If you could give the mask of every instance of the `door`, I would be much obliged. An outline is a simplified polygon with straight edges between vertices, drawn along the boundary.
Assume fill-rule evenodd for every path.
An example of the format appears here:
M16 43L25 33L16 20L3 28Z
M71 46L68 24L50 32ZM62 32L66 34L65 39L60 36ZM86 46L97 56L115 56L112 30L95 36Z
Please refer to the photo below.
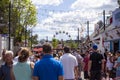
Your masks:
M119 41L117 40L113 42L113 46L114 50L113 48L114 52L115 53L118 49L119 51Z

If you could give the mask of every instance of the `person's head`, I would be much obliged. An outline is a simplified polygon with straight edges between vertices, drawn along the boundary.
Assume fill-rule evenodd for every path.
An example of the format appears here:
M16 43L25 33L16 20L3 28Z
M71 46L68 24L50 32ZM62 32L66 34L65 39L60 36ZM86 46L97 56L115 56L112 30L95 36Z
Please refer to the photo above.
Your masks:
M77 50L77 53L80 54L80 50Z
M93 47L93 50L97 50L98 48L98 46L97 45L93 45L92 49Z
M31 53L31 51L27 48L22 48L19 54L18 62L19 61L20 62L24 62L28 60L29 56Z
M112 53L108 51L107 54L107 56L112 56Z
M43 53L46 54L51 54L52 52L52 48L51 44L47 43L42 46L43 48Z
M11 51L6 51L5 54L5 62L8 63L12 63L13 57L13 52Z
M40 59L40 54L35 54L34 57L36 59Z
M2 54L2 59L5 60L5 57L6 49L3 49Z
M109 49L105 48L105 52L109 51L107 50Z
M120 56L120 50L119 50L117 51L116 52L117 56Z
M88 55L89 53L89 51L86 51L85 55Z
M58 52L59 57L63 55L63 52L61 51Z
M70 47L69 46L65 46L64 49L65 54L66 53L70 53Z

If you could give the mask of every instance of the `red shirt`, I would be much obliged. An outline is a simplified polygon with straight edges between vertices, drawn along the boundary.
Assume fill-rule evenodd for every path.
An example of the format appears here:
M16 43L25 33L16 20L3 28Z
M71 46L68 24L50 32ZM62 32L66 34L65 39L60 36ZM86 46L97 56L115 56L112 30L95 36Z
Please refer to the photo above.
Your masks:
M83 61L85 63L84 70L84 71L88 71L88 67L89 57L88 55L86 56L85 57Z

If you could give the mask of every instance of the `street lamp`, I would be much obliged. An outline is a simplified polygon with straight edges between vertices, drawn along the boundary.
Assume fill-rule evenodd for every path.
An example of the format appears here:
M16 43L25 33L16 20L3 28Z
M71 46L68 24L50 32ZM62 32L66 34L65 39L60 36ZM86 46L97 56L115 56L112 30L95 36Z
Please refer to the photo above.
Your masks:
M89 39L89 21L87 21L87 29L88 41Z
M9 34L8 32L9 36L8 39L9 37L8 41L9 39L8 43L9 47L8 45L8 50L12 49L11 48L11 5L13 2L13 0L10 0L9 3L9 29L8 30Z

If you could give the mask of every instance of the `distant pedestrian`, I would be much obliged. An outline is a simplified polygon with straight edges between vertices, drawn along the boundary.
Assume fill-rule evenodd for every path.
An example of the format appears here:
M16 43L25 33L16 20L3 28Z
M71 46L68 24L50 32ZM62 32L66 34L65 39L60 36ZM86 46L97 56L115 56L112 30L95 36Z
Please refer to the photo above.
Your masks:
M114 63L113 58L113 56L111 52L108 52L107 54L106 67L107 74L109 75L109 78L112 78L113 73L112 75L112 69L114 64L112 63Z
M83 60L84 60L82 56L80 55L80 51L78 50L74 51L72 54L76 57L78 64L78 75L79 79L82 79L81 73L83 70L83 65L84 67L83 63L84 64Z
M102 76L101 78L103 71L104 73L104 59L102 55L103 54L98 53L98 49L97 45L93 45L93 51L90 56L88 67L88 73L90 77L90 80L101 80Z
M63 77L63 67L60 61L54 59L52 55L52 46L48 43L47 43L43 45L43 54L44 54L41 60L36 63L34 68L33 73L34 80L64 80Z
M117 51L116 53L118 57L116 63L114 67L116 68L116 80L120 80L120 51Z
M4 57L5 59L5 64L1 66L0 71L0 80L14 80L14 77L12 72L13 64L13 52L11 51L5 51Z
M65 47L64 48L64 53L60 58L61 63L62 61L64 72L64 79L67 80L73 80L78 79L78 63L76 57L71 54L70 52L70 48L67 46Z
M5 57L6 49L3 49L2 53L2 57L0 59L0 67L5 64Z
M88 64L90 56L90 55L89 51L86 51L85 56L83 61L84 63L84 79L89 80L88 69L89 64L88 66Z

